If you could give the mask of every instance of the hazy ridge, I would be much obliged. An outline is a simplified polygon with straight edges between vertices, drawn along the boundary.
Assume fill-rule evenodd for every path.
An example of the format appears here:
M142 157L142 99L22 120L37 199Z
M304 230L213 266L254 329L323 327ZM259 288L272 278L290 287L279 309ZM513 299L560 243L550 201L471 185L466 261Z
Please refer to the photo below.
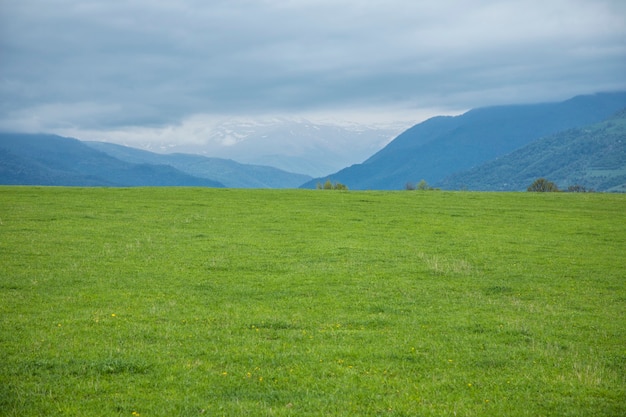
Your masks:
M558 103L500 106L475 109L455 117L436 117L414 126L397 137L384 148L362 163L351 166L328 176L315 179L303 185L303 188L314 188L317 183L328 178L343 183L351 189L402 189L408 183L414 183L423 179L436 186L445 186L444 179L450 175L468 170L505 155L546 136L600 122L626 106L626 92L580 96Z

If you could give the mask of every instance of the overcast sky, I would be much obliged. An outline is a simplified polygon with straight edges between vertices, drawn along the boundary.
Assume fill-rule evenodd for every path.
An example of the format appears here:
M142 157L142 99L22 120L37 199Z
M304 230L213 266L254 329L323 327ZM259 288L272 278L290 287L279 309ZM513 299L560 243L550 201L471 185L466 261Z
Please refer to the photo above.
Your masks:
M626 89L626 1L620 0L267 0L0 0L0 129L29 131L120 131L144 128L154 132L213 117L257 117L265 115L332 116L348 119L419 119L435 113L451 113L484 105L562 100L578 94Z

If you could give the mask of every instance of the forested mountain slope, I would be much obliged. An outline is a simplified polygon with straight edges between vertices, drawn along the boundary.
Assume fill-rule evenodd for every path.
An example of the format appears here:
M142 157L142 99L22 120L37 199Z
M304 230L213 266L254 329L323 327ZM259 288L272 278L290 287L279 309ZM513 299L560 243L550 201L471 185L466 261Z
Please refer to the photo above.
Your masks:
M424 178L428 183L435 184L454 173L464 171L511 152L545 136L565 130L599 122L626 106L626 92L580 96L558 103L500 106L476 109L455 117L436 117L414 126L400 135L384 148L362 163L344 169L327 177L346 185L351 189L402 189L408 181L414 183ZM317 182L324 181L326 177L312 180L301 187L314 188Z
M567 130L536 141L507 155L465 172L454 174L441 182L442 188L503 191L516 190L525 190L536 178L543 177L555 182L561 189L576 185L599 191L617 191L626 192L626 108L605 121L584 127Z

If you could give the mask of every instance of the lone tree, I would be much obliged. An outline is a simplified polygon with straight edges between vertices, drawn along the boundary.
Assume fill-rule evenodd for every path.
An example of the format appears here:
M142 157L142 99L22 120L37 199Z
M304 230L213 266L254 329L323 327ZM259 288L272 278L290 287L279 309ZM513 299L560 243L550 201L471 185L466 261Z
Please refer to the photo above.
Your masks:
M558 192L559 190L556 184L544 178L539 178L532 183L527 189L528 192Z

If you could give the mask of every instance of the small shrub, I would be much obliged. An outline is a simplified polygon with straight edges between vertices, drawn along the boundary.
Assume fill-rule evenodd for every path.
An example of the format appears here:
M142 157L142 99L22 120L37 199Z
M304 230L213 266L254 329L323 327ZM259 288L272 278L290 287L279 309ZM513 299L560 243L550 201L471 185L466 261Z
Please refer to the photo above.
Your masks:
M441 189L437 188L434 188L428 185L428 184L423 178L421 181L414 186L413 184L409 183L406 184L405 187L408 190L431 191L437 191Z
M528 192L558 192L559 190L556 184L544 178L539 178L532 183L527 189Z
M428 184L423 178L417 185L417 190L423 191L431 189Z
M583 193L590 192L594 192L594 190L593 189L589 189L581 185L575 184L577 185L572 185L568 186L567 191L568 192L579 192Z
M318 182L316 186L317 189L332 190L348 190L347 186L339 182L334 183L329 179L327 179L325 183L323 185Z

